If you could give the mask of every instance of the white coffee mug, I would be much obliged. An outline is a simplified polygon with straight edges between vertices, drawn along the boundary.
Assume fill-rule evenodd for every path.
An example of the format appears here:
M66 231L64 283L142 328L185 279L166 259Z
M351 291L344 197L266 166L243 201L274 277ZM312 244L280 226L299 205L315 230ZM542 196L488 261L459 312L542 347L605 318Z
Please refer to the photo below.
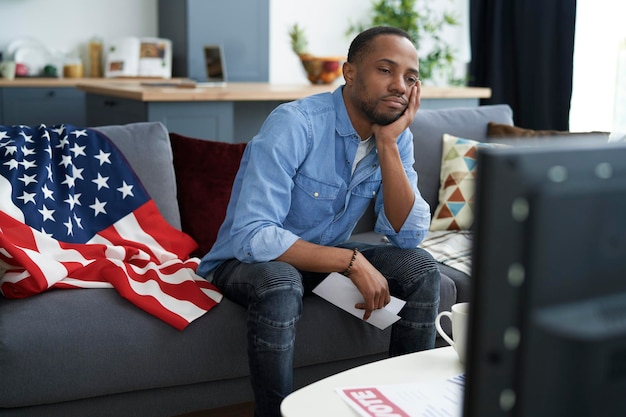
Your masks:
M451 307L451 311L440 312L436 319L435 324L438 332L456 351L460 360L464 365L466 354L466 339L468 322L469 306L469 302L455 304ZM440 322L443 317L447 317L451 320L452 326L452 338L449 337L443 329Z

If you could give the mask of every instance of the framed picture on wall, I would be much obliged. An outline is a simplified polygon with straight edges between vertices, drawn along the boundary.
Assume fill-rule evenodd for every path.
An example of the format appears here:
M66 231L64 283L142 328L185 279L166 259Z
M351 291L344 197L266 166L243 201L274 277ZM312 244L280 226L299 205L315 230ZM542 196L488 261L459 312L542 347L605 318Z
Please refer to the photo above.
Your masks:
M204 59L206 71L206 82L202 82L203 85L225 85L227 81L227 74L224 56L223 47L218 44L212 45L204 45Z

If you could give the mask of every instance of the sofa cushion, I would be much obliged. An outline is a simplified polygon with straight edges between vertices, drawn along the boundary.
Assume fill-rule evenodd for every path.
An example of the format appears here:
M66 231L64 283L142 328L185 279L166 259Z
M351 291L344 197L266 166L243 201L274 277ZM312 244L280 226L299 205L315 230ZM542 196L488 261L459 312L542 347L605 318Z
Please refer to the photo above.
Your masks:
M443 140L440 176L439 202L432 217L430 231L457 230L469 230L473 222L473 217L477 156L479 147L491 147L499 145L485 143L444 134Z
M110 289L81 289L47 292L38 296L19 300L0 299L0 345L2 353L0 364L3 386L0 392L0 407L19 407L76 400L113 394L215 381L227 381L249 375L246 348L246 309L225 298L214 310L196 320L181 332L152 316L140 311ZM306 296L301 319L298 324L294 362L294 367L306 367L317 364L386 353L389 344L390 328L382 331L348 314L316 296Z
M166 220L173 226L180 229L181 225L179 209L176 200L176 183L172 161L172 152L167 130L161 122L143 122L124 125L117 125L98 127L94 128L109 138L122 152Z
M426 109L418 111L410 128L414 136L415 147L414 151L415 159L415 167L419 175L418 186L422 195L429 204L433 214L438 202L438 196L440 179L440 169L442 150L442 138L444 133L469 139L484 141L487 137L487 124L491 121L499 123L513 125L513 116L512 109L507 105L485 105L485 106L431 110Z
M173 160L178 190L178 203L182 218L181 222L182 230L191 236L200 245L191 255L200 257L204 256L212 246L216 239L219 228L224 220L233 184L246 144L242 143L235 144L192 138L171 132L170 137L173 153Z

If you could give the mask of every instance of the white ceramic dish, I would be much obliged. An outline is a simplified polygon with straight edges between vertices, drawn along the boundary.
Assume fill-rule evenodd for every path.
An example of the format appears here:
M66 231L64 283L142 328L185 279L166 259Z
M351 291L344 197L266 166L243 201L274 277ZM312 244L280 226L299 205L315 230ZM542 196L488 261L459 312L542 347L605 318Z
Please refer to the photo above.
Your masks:
M13 57L13 60L17 63L21 63L27 66L29 76L34 76L41 75L45 66L49 64L53 64L54 60L51 52L41 43L32 39L20 39L11 43L7 49L8 54Z

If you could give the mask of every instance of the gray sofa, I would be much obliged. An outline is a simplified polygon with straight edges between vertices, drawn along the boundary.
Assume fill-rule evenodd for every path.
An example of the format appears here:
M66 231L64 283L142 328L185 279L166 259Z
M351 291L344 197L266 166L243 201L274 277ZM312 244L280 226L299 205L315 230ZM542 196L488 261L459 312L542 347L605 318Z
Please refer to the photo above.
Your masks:
M172 416L251 400L245 345L245 309L226 299L181 332L123 300L113 289L84 289L80 290L56 290L20 300L10 300L0 296L0 416ZM305 298L303 314L298 326L295 360L295 385L301 386L333 373L386 356L390 331L381 331L341 311L315 296ZM512 112L508 106L484 106L476 108L419 111L412 127L416 145L415 153L421 191L434 209L437 203L442 133L480 140L485 138L488 121L512 125ZM181 224L176 195L176 183L168 132L159 122L97 128L113 140L127 157L167 220L178 228ZM469 276L442 265L442 310L449 309L454 302L469 300ZM371 220L365 216L354 239L371 239Z

